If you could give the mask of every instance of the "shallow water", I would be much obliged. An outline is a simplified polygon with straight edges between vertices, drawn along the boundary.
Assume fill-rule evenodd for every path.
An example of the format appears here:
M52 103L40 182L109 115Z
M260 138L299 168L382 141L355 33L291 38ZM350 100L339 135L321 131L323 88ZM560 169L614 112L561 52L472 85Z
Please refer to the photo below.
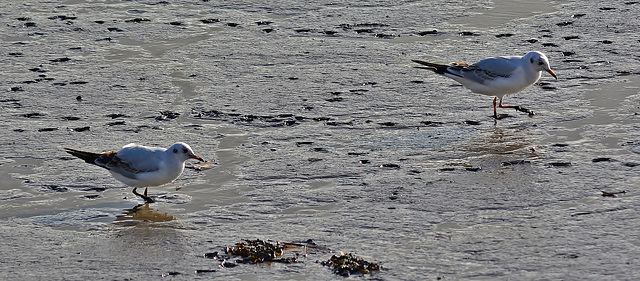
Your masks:
M331 2L258 4L248 1L229 3L194 2L68 1L64 3L31 2L2 7L0 52L4 66L2 78L0 156L0 252L0 279L160 279L258 280L266 276L290 280L335 280L331 270L317 263L342 250L381 264L385 268L364 278L385 280L460 279L466 280L589 279L636 280L639 239L635 230L640 220L635 209L640 166L638 28L637 3L546 2L531 6L515 1L352 2L345 4ZM491 117L491 98L471 93L449 80L412 67L411 59L472 62L492 55L522 55L531 50L545 51L559 80L544 74L538 85L505 99L505 104L518 104L535 110L535 116L504 110L511 116L495 123ZM159 202L146 206L106 172L65 154L63 146L96 151L116 149L131 142L165 147L176 141L188 142L201 157L217 162L215 168L199 172L188 168L174 184L149 189ZM248 265L225 268L202 255L253 238L300 242L310 239L333 252L310 252L304 263ZM627 192L603 198L601 191Z

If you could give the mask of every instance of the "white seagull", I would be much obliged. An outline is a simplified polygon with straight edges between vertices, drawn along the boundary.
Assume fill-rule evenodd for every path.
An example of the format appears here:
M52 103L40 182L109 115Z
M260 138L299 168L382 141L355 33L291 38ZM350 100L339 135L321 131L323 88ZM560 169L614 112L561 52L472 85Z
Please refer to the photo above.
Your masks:
M468 89L475 93L491 96L495 96L493 103L494 109L494 118L501 119L497 114L496 104L499 97L499 107L504 108L511 108L534 115L533 112L525 108L518 106L506 106L501 103L504 96L522 91L536 82L540 79L542 70L550 74L557 80L556 74L551 70L548 59L542 52L532 51L523 56L503 57L497 57L487 58L470 65L464 62L447 65L433 63L417 60L412 61L424 65L415 68L431 70L438 74L448 77L458 82Z
M115 179L127 185L135 187L132 191L134 194L144 199L146 203L151 203L155 201L147 195L147 187L164 185L173 181L181 175L184 169L186 160L191 159L195 159L205 162L202 158L194 153L190 146L183 142L179 142L174 144L167 149L158 147L150 147L139 145L133 143L126 145L119 151L112 151L97 153L84 151L68 148L64 148L68 153L81 159L88 163L96 165L106 169L110 172ZM137 187L145 187L144 195L137 192Z

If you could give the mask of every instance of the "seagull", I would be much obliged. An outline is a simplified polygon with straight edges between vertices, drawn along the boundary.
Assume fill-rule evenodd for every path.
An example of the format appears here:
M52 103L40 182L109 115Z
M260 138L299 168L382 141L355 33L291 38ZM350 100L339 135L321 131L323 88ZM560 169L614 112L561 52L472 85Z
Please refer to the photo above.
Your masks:
M180 176L184 169L186 160L191 159L195 159L204 162L202 158L194 153L190 146L182 142L178 142L167 148L155 147L151 147L140 145L133 143L126 145L119 151L110 151L98 153L84 151L68 148L64 148L66 152L87 162L101 167L107 169L115 179L129 186L134 186L132 192L136 195L144 199L146 203L152 203L156 201L147 195L147 187L163 185L172 182ZM137 187L145 187L144 195L137 192Z
M523 56L501 57L486 58L474 64L469 65L463 62L446 65L417 60L412 60L422 65L415 68L426 69L453 79L461 84L472 92L495 97L493 103L495 119L500 119L507 116L498 117L496 105L499 97L499 107L504 108L511 108L534 115L532 111L519 106L507 106L502 104L502 100L505 95L513 94L523 90L535 83L540 79L542 70L547 72L557 80L556 74L551 70L548 59L542 52L532 51Z

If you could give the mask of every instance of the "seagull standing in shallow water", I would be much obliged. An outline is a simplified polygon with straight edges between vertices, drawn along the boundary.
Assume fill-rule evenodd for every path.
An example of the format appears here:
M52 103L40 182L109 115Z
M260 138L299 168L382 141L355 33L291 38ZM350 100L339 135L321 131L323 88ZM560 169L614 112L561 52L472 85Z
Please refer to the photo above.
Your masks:
M431 70L438 74L443 75L457 81L472 92L495 97L493 102L495 119L500 119L506 116L498 116L497 111L497 105L502 108L511 108L534 115L532 111L519 106L506 106L502 104L502 100L505 95L513 94L523 90L535 83L540 79L542 70L547 72L557 80L556 74L551 70L548 59L542 52L532 51L521 57L517 56L511 57L499 57L487 58L470 65L464 62L447 65L433 63L417 60L412 60L422 65L415 68ZM498 105L497 103L498 97L500 100Z
M119 181L135 188L131 191L136 195L144 199L146 203L156 202L151 197L147 196L147 187L164 185L173 181L181 175L184 169L186 160L191 159L199 160L205 162L202 158L194 153L190 146L185 143L177 142L167 149L158 147L150 147L139 145L132 143L125 146L119 151L110 151L101 153L97 153L65 148L66 152L83 160L88 163L96 165L106 169ZM145 187L144 195L137 192L137 187Z

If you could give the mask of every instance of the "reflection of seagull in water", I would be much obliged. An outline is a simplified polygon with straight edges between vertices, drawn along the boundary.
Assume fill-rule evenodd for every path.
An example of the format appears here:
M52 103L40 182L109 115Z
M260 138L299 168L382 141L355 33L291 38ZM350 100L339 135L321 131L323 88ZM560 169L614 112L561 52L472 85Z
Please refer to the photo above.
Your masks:
M134 187L132 192L136 195L142 198L149 204L155 201L147 195L147 187L164 185L173 181L179 177L183 172L186 160L191 159L195 159L205 162L202 158L196 155L193 151L190 146L185 143L177 142L167 149L163 148L138 145L132 143L125 146L119 151L111 151L100 153L89 152L66 148L67 152L89 163L105 168L119 181ZM137 192L137 187L145 187L144 195Z
M117 216L116 221L140 221L163 222L175 220L178 219L172 215L168 213L159 211L150 207L148 203L144 203L136 206L131 209L125 209L125 214Z
M525 56L519 57L497 57L484 59L474 64L470 65L464 62L447 65L433 63L417 60L412 60L425 66L415 67L430 70L455 80L471 91L477 93L491 96L495 96L493 103L494 109L494 118L499 119L507 116L498 116L496 106L498 98L500 98L499 107L504 108L511 108L534 115L533 112L525 108L518 106L506 106L501 103L504 96L522 91L538 81L541 76L541 72L545 71L551 74L557 81L557 76L550 68L549 62L546 56L540 52L529 52Z

